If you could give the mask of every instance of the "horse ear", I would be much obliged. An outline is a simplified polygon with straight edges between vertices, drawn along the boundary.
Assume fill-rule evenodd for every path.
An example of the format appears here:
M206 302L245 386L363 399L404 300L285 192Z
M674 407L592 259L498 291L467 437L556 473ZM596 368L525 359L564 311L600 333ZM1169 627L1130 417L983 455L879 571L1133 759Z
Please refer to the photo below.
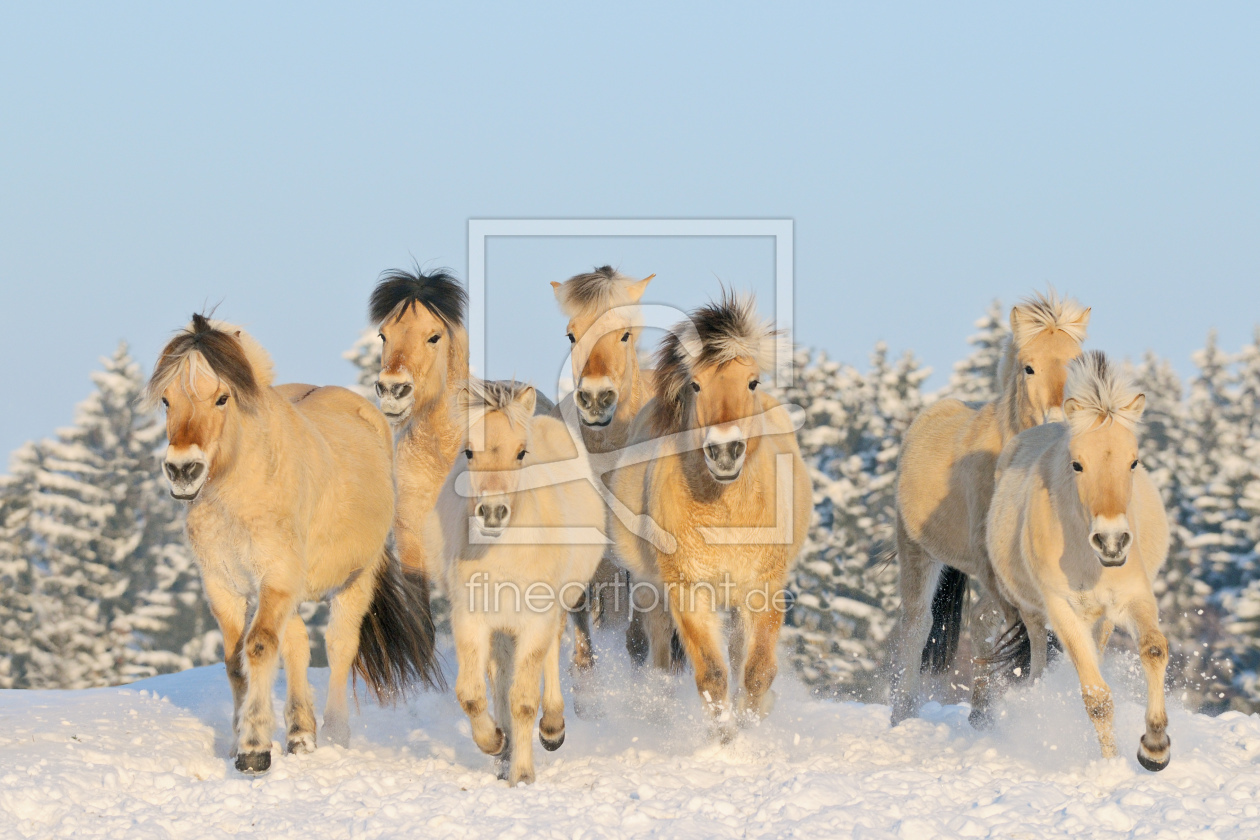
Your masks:
M561 299L561 290L563 284L557 281L551 281L551 285L553 289L553 292L558 301Z
M1144 394L1138 394L1130 403L1123 408L1124 412L1132 412L1140 415L1144 409L1145 405L1146 399Z
M1088 325L1092 308L1092 307L1085 309L1083 312L1073 323L1083 329Z
M638 302L641 298L651 280L655 277L655 272L645 278L628 286L628 292L631 300Z
M1020 307L1016 306L1011 309L1010 316L1010 330L1013 335L1018 335L1021 322L1024 317Z
M531 386L527 386L518 394L513 401L516 404L521 406L529 415L533 415L535 408L537 396L535 388Z
M1074 413L1082 408L1080 402L1074 398L1067 398L1063 404L1063 409L1065 417L1069 417Z

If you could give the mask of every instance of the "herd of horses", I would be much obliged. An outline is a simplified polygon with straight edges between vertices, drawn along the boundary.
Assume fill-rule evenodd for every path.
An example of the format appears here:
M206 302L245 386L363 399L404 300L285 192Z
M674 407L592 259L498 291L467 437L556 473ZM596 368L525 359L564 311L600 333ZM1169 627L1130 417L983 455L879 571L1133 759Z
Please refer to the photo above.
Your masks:
M666 333L648 370L639 366L640 301L652 277L635 280L606 266L551 285L566 322L575 389L556 406L527 384L478 380L469 374L465 289L446 271L385 272L370 296L369 315L383 342L376 404L345 388L274 383L266 350L240 328L198 315L164 347L145 393L149 405L165 405L168 446L162 466L175 497L188 502L187 526L213 614L221 628L234 703L232 755L244 774L268 771L275 720L270 696L282 657L288 686L284 714L287 752L306 753L316 746L316 721L308 675L310 641L296 607L305 600L331 601L326 643L330 673L321 737L347 745L349 680L355 675L385 702L418 685L444 689L429 594L435 584L447 595L458 667L455 690L476 742L510 784L534 781L533 731L549 751L565 741L560 645L572 616L574 675L593 668L591 618L626 615L626 649L639 666L675 670L689 664L714 737L724 740L771 712L789 569L802 549L813 508L811 480L797 443L793 415L761 383L786 348L773 324L758 317L754 299L725 290ZM1146 727L1137 755L1144 768L1162 770L1170 758L1162 691L1168 647L1158 628L1152 581L1167 553L1168 530L1158 494L1138 460L1136 430L1145 399L1101 353L1081 353L1090 311L1051 292L1015 306L998 400L980 407L940 399L917 417L903 441L896 499L896 548L901 571L902 616L893 657L892 722L915 714L920 672L952 669L971 577L983 592L971 625L976 667L971 721L988 723L992 687L1008 672L1036 678L1045 668L1051 630L1076 666L1104 756L1116 755L1110 692L1099 671L1100 654L1116 624L1135 637L1149 685Z

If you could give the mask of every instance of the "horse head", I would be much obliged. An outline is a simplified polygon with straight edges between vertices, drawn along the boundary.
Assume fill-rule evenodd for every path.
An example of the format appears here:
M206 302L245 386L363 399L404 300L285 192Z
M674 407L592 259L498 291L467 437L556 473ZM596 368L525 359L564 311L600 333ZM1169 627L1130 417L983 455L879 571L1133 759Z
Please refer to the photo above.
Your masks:
M490 382L471 380L457 395L458 406L467 435L463 457L470 484L470 511L481 535L493 538L501 535L510 524L521 469L529 452L530 436L537 395L533 387L514 382Z
M1079 356L1091 311L1070 299L1061 299L1052 291L1047 295L1037 294L1014 307L1010 314L1011 349L1005 364L1009 365L1007 376L1012 378L1019 412L1020 428L1063 419L1063 402L1068 363Z

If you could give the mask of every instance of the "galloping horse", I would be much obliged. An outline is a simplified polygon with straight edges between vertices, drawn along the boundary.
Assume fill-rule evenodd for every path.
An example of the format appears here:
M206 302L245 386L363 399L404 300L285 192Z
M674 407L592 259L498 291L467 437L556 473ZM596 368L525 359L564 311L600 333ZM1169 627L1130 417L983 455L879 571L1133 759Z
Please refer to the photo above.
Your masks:
M769 690L777 671L776 644L786 608L785 578L804 541L812 509L812 487L787 412L759 388L762 372L773 369L777 337L773 327L758 320L753 299L724 291L720 300L697 309L666 337L655 358L658 394L641 412L635 424L635 441L656 440L657 458L618 469L613 478L614 493L632 512L653 519L674 544L641 537L614 516L614 532L619 555L639 580L650 581L664 592L711 721L724 739L731 734L726 722L729 684L742 682L734 702L739 719L767 714L773 697ZM718 611L731 612L730 671L721 650L722 627ZM656 655L663 644L668 658L668 635L652 638Z
M978 581L991 605L981 610L978 625L1016 619L1013 606L1001 600L985 547L985 520L992 495L996 461L1004 445L1019 432L1060 414L1068 362L1080 354L1091 310L1052 292L1025 300L1013 308L1010 316L1011 336L998 372L1002 393L998 400L977 408L952 399L942 400L923 410L905 434L898 469L896 497L896 549L900 571L901 619L894 663L891 718L893 725L915 714L920 670L945 673L953 666L970 575ZM971 721L977 726L986 722L989 696L988 670L978 667L973 686ZM990 633L977 626L971 633L976 660L987 659Z
M352 667L382 700L399 695L413 679L433 685L441 683L425 580L405 576L385 546L393 515L392 442L386 418L366 400L343 388L300 385L272 386L272 363L259 344L238 328L194 314L191 325L165 345L146 391L146 403L166 406L167 449L163 466L175 498L190 502L187 526L213 613L222 633L234 705L233 723L235 766L244 773L263 773L270 767L273 720L271 689L282 654L288 682L285 721L289 753L311 752L316 744L313 699L306 675L310 652L307 630L295 611L301 601L331 596L332 610L326 638L331 672L322 733L336 744L348 744L347 680Z
M572 347L573 393L557 406L558 417L572 411L579 420L581 436L587 451L593 454L612 454L626 445L634 418L645 403L654 395L653 374L640 369L637 346L641 331L637 305L654 275L634 282L608 265L587 273L575 275L563 283L551 282L562 311L567 317L566 335ZM597 610L599 615L630 612L630 591L619 586L618 569L611 551L597 569L587 601L574 615L575 632L574 663L582 670L593 664L590 640L590 614ZM632 656L641 663L648 653L640 613L634 610L626 642Z
M1115 624L1122 627L1136 640L1147 683L1146 731L1139 741L1138 760L1148 771L1162 770L1171 760L1164 692L1168 645L1160 629L1152 584L1168 553L1169 528L1159 492L1138 459L1136 430L1146 399L1095 350L1074 361L1069 369L1063 406L1067 420L1024 431L1006 446L997 465L999 474L988 518L987 549L1004 593L1016 603L1030 641L1032 677L1037 678L1044 669L1048 621L1077 669L1085 705L1097 731L1104 757L1116 756L1112 696L1098 668L1103 650Z
M500 758L500 775L513 783L534 781L531 735L538 708L540 674L544 683L539 739L546 749L555 750L564 742L565 729L559 669L560 648L567 612L577 608L604 551L605 511L597 489L583 477L564 474L565 463L581 457L564 423L548 416L534 417L536 390L522 384L471 381L457 396L466 434L463 453L441 489L435 517L439 521L453 631L459 663L456 696L471 720L474 740L482 750ZM494 700L493 716L487 712L486 684L488 673ZM467 481L469 493L460 494L460 481Z

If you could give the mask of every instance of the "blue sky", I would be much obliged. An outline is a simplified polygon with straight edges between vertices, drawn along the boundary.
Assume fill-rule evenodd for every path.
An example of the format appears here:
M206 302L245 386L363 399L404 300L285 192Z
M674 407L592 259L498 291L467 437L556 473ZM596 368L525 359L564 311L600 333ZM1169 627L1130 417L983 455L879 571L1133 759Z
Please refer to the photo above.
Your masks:
M1090 345L1131 357L1150 347L1188 371L1188 357L1214 326L1229 349L1247 342L1260 314L1260 8L1238 4L946 4L583 5L202 5L5 5L0 20L0 452L68 423L99 358L125 337L147 368L170 332L206 303L251 329L271 349L282 379L347 383L352 371L340 356L362 328L366 297L379 271L413 261L466 271L466 220L491 217L751 217L795 220L796 340L861 365L878 339L915 352L944 378L985 306L1051 283L1094 306ZM606 261L635 273L657 272L653 300L691 306L724 282L768 290L774 255L768 241L555 240L491 242L489 374L553 379L564 354L563 324L546 283Z

